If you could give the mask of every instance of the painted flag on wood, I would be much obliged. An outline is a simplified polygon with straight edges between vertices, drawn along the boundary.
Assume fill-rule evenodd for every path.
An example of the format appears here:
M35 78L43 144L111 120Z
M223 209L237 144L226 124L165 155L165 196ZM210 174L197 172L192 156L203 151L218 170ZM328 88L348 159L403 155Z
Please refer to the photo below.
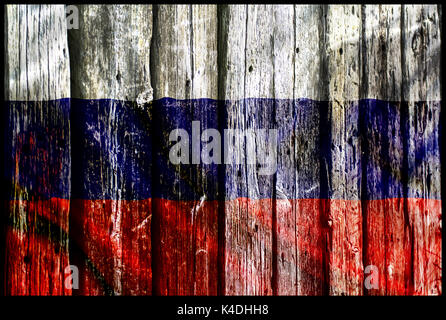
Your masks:
M79 28L66 31L63 6L13 6L7 6L7 72L6 179L11 187L7 219L5 287L6 294L159 295L441 295L441 285L440 84L440 32L439 9L435 6L377 5L268 5L226 6L208 5L78 5ZM77 267L78 286L67 289L65 267ZM45 47L36 45L43 36Z
M65 268L69 266L69 218L71 179L70 127L69 123L70 105L69 66L64 6L25 6L11 5L5 7L5 94L6 102L3 109L4 151L5 162L4 177L6 183L6 212L2 219L5 223L5 241L3 279L3 292L8 295L71 295L71 286L65 286Z

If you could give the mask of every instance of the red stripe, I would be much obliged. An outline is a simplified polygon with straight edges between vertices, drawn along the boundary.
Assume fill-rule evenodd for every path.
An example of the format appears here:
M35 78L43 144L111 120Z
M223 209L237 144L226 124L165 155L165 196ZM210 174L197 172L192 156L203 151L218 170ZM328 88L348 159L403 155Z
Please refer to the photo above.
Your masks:
M69 265L68 256L67 251L62 250L56 251L59 244L49 240L47 237L34 234L30 234L9 228L6 235L7 250L6 263L6 295L71 295L71 290L66 288L64 284L65 279L68 275L64 273L65 267Z
M6 233L6 270L5 293L9 295L64 295L71 294L71 290L64 287L65 276L64 271L69 264L68 257L68 224L69 200L53 198L49 200L37 201L13 200L9 202L9 215L10 219Z
M151 199L144 200L72 200L72 241L75 241L94 267L103 277L107 285L111 287L118 293L126 295L150 295L152 291L151 248ZM85 260L79 268L82 286L77 294L104 294L103 290ZM113 216L119 214L121 222L114 222L116 226L120 223L120 229L114 230Z
M441 200L411 199L392 199L367 201L362 213L360 201L307 199L299 200L276 200L277 216L295 215L295 223L277 223L277 263L289 268L278 268L278 294L322 295L324 286L329 286L330 293L343 292L352 293L364 284L363 268L370 263L379 268L379 289L359 290L359 294L401 295L408 294L431 294L441 291ZM71 213L71 234L86 256L103 277L107 285L123 294L152 294L152 275L151 264L152 254L151 223L152 203L149 199L132 201L100 200L72 200ZM217 294L218 274L218 201L177 201L156 199L153 206L160 218L160 248L154 248L158 255L160 269L156 280L159 290L158 294L167 295L177 294L212 295ZM69 264L67 251L55 240L38 234L36 223L40 216L67 232L68 200L52 199L45 201L10 201L10 208L14 214L27 216L30 231L24 232L9 227L7 231L7 293L15 295L32 294L71 294L70 290L64 289L64 269ZM227 214L225 248L226 294L271 294L272 258L272 216L269 199L255 200L243 198L224 202L226 211L239 212L245 220ZM103 285L86 262L79 266L80 276L80 289L74 293L95 295L104 293ZM112 212L121 211L120 238L113 238ZM242 237L236 238L227 230L237 230ZM362 218L366 221L366 234L362 233ZM282 272L294 268L298 274Z

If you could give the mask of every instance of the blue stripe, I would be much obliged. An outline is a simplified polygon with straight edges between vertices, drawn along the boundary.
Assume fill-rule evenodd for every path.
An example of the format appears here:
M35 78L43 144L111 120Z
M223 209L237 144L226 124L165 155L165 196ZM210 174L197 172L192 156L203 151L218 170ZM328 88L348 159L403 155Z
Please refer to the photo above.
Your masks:
M235 101L218 101L210 99L178 100L170 98L164 98L139 107L136 102L107 99L93 100L65 99L43 102L7 102L6 149L7 160L6 175L7 181L14 181L15 163L19 154L19 165L21 174L17 183L28 192L24 196L30 199L55 197L70 198L68 151L71 145L71 198L82 199L122 199L135 200L153 197L175 200L197 200L206 195L206 200L228 200L240 197L259 198L273 198L274 176L258 176L257 189L247 187L254 181L246 180L246 165L237 165L171 164L168 157L170 148L174 143L169 141L169 132L176 128L183 128L191 135L192 120L201 121L201 131L207 128L217 128L223 135L223 129L228 128L228 120L237 108L247 115L250 128L278 129L280 144L298 138L300 144L314 146L306 151L305 157L317 161L327 161L325 170L332 168L329 124L319 123L328 111L329 102L304 99L246 99ZM407 107L406 103L366 99L351 103L347 124L352 128L351 135L352 139L366 138L365 149L358 167L348 168L347 176L361 177L362 164L366 166L367 179L364 199L402 198L405 194L403 177L414 175L417 167L427 162L439 165L439 153L438 128L424 141L418 136L410 137L407 128L407 119L401 119L400 110ZM296 163L290 168L278 162L278 173L281 179L281 190L275 196L288 199L333 198L333 183L320 184L322 173ZM415 165L404 165L402 153L409 138L415 146ZM419 188L407 190L407 197L420 197ZM20 127L20 140L12 135L12 127ZM36 140L36 147L30 148L24 141L29 141L29 136ZM357 150L347 148L347 157L357 157ZM428 104L434 111L440 109L440 102L436 101ZM428 194L433 199L440 199L439 191L434 190ZM49 184L40 176L42 172L50 174ZM347 200L361 200L360 194L352 194ZM30 124L16 123L17 119L24 119L25 114ZM376 152L372 152L378 143L385 148ZM69 129L68 118L71 122L71 144L68 138ZM39 156L44 150L52 156L45 158ZM361 178L356 188L361 191ZM425 102L417 102L417 107L421 107ZM10 198L14 200L17 196L11 193Z
M71 119L72 133L72 197L76 199L143 199L151 197L151 172L152 162L150 125L151 121L147 111L138 107L136 103L130 102L106 99L100 100L88 100L72 99Z
M58 99L60 100L43 101L39 102L35 101L7 101L4 108L5 152L5 162L4 175L7 182L7 199L47 199L51 197L69 198L70 194L69 176L70 172L70 156L69 152L70 142L70 128L69 121L70 99ZM16 168L20 173L16 178ZM13 192L18 190L18 194Z

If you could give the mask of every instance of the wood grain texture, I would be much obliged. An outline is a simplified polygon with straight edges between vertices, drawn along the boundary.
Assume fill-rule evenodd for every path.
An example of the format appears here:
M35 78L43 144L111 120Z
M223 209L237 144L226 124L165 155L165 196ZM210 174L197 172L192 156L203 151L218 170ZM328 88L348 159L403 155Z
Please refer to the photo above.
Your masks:
M161 113L158 107L154 119L159 137L154 146L154 154L160 157L161 162L168 162L168 137L171 129L184 125L190 126L193 120L200 121L200 125L218 120L207 113L206 103L195 105L191 99L207 98L216 99L218 90L217 81L218 77L217 66L217 5L182 5L178 6L160 5L155 8L154 17L153 54L152 71L155 99L170 98L178 99L175 106L178 110L171 123L166 115ZM154 206L156 236L154 245L156 261L154 280L155 294L168 295L216 295L218 284L217 251L218 233L218 202L209 200L211 191L216 186L208 185L205 168L169 164L167 169L173 172L175 186L183 182L194 188L195 201L187 201L179 188L175 190L175 200L155 199ZM157 162L154 174L155 178L154 189L167 183L168 179L165 172ZM200 156L200 150L192 149L192 157ZM185 115L185 122L181 124L180 113ZM186 111L181 113L183 107Z
M225 179L226 198L225 207L225 295L271 295L273 291L273 248L272 244L273 214L273 199L261 199L260 190L273 194L273 176L260 176L255 165L247 164L246 156L257 151L245 149L244 137L238 137L239 141L233 156L233 162L238 164L226 166ZM261 98L272 97L274 93L274 74L272 38L273 29L273 6L224 6L220 12L222 27L220 36L222 40L220 68L221 72L220 100L229 100L226 110L225 128L247 129L270 128L274 125L275 120L273 112L256 100L245 99L252 97ZM248 199L242 198L232 199L228 196L232 190L238 190L242 193L246 192ZM255 136L257 148L267 149L268 140Z
M439 8L434 5L408 5L402 7L401 15L403 20L402 26L403 46L402 63L403 83L403 97L408 106L407 126L408 144L407 161L409 197L419 199L414 203L409 201L408 212L412 235L412 274L414 295L435 295L441 293L441 214L440 203L428 199L441 199L440 165L439 150L439 127L441 94L440 85L441 37L440 33Z
M63 5L9 5L5 7L6 172L8 192L4 281L6 294L163 295L441 295L442 258L440 140L441 83L441 5L79 5L79 29L67 30ZM272 175L259 174L260 164L250 164L250 156L269 149L272 137L259 133L236 138L235 151L225 164L207 165L200 163L201 150L191 140L190 163L174 165L169 159L171 129L182 128L191 133L192 121L200 121L200 129L216 128L223 138L223 129L278 129L278 146L272 151L278 170ZM64 269L71 263L80 268L80 290L66 289ZM377 288L368 288L366 267L377 266Z
M361 10L359 5L332 5L326 8L326 49L328 88L331 147L331 155L329 169L329 188L330 200L327 215L327 221L330 231L328 247L329 255L329 293L335 295L357 295L362 294L363 273L362 258L362 218L360 198L361 166L361 155L358 123L360 90L360 68ZM336 201L340 199L352 201Z
M296 185L288 181L295 181L295 149L294 132L295 118L294 103L284 103L278 106L274 121L285 124L281 135L288 137L278 144L278 154L283 156L278 158L278 170L276 176L275 190L277 199L276 204L274 230L276 246L275 260L276 268L276 274L273 278L273 293L281 295L293 295L298 292L297 287L299 269L298 264L297 231L296 212L293 199L288 199L289 194L295 193ZM294 97L295 82L296 54L296 30L295 26L297 18L294 6L277 6L272 9L273 20L272 53L273 51L272 63L274 67L274 96L283 96Z
M321 79L322 62L321 58L323 25L321 24L323 11L321 6L276 6L274 10L274 89L275 97L285 97L296 100L289 102L276 104L276 123L281 124L279 136L283 137L278 147L278 170L276 174L276 228L275 232L277 247L276 255L277 263L276 290L278 295L317 295L323 293L324 275L324 231L321 224L322 214L321 201L315 200L321 196L320 183L320 122L321 104L317 103L325 98L324 83Z
M7 185L9 204L7 214L5 264L5 293L9 295L65 295L71 293L71 289L64 287L65 276L64 271L69 264L68 255L68 226L70 179L70 162L69 101L55 99L70 98L69 81L70 77L64 6L28 5L7 5L5 12L5 49L5 97L8 102L5 106L6 110L6 174L11 178Z
M365 135L364 143L365 155L363 164L367 173L365 180L367 198L383 199L379 201L369 201L364 207L364 216L366 228L364 236L365 241L364 248L365 266L373 265L379 268L379 289L365 289L365 293L383 295L400 295L409 294L411 289L410 272L410 231L405 210L404 196L404 132L401 109L406 107L399 102L402 96L401 39L401 6L364 6L362 11L363 17L363 59L362 98L379 99L385 102L378 106L374 106L370 103L365 103L362 112L364 117ZM388 182L386 188L382 188L383 182Z
M143 179L142 183L150 185L150 176L144 176L141 172L141 166L150 166L150 158L144 136L150 139L151 132L149 103L153 98L150 73L150 44L152 33L152 7L148 5L83 5L79 8L79 29L70 30L69 37L71 64L73 71L71 79L73 100L74 142L74 149L78 160L73 168L75 195L85 195L73 200L71 220L73 224L71 234L76 243L77 252L76 256L81 270L81 290L74 293L90 295L103 294L127 295L131 294L146 295L152 292L151 247L151 199L137 199L139 187L132 178L137 177ZM100 198L96 198L88 186L101 183ZM91 154L98 154L99 160L95 158ZM110 99L102 103L98 99Z
M326 237L327 229L324 225L324 200L323 186L321 182L323 153L322 147L324 118L326 111L326 104L318 102L327 101L327 94L323 50L325 50L324 39L323 6L299 6L295 5L295 36L296 42L295 49L296 55L294 89L294 99L312 99L308 102L296 103L295 108L294 167L296 174L296 191L295 195L296 201L297 267L297 295L320 295L325 293L324 284L327 280L326 271ZM279 158L283 157L279 152Z

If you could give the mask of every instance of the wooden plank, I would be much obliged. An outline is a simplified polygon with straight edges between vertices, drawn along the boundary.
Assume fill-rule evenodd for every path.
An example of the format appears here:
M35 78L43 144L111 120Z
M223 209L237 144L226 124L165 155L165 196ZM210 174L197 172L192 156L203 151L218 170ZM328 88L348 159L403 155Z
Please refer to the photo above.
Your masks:
M70 29L69 36L71 63L73 71L71 80L73 100L72 118L73 122L73 152L78 159L73 167L73 197L71 223L71 234L77 246L72 248L80 270L80 290L74 293L86 295L108 294L125 295L150 295L152 291L151 246L151 205L150 190L151 180L150 111L148 103L152 101L152 93L150 73L150 42L152 31L152 9L150 5L83 5L79 7L79 29Z
M362 219L360 197L361 176L360 147L358 124L358 119L360 87L360 61L361 11L358 5L331 5L327 7L326 18L326 44L328 88L329 96L329 119L331 128L331 162L329 166L329 191L330 197L327 220L330 231L328 247L329 263L329 293L333 295L362 295L363 272L362 259Z
M280 295L293 295L297 293L297 274L300 270L297 266L297 250L295 199L296 186L295 179L296 173L294 169L295 161L295 143L294 139L295 111L294 96L296 59L295 48L298 37L294 37L297 28L295 18L295 8L291 5L285 6L273 6L272 11L273 18L272 25L273 32L272 39L272 58L274 85L273 92L274 98L279 97L285 100L275 102L275 122L280 124L279 136L283 136L278 145L278 166L276 175L275 192L276 196L275 207L275 219L273 227L273 235L276 248L274 258L273 293Z
M377 287L365 288L365 294L390 295L399 295L410 294L410 231L405 210L404 195L404 129L401 122L401 108L405 108L400 102L402 92L401 47L401 6L380 6L372 5L363 7L364 34L362 95L365 100L363 104L364 126L364 157L366 193L364 208L365 241L364 246L364 266L377 266Z
M69 201L70 189L70 162L69 101L70 91L69 82L70 78L64 6L30 5L7 5L5 12L5 97L7 101L6 108L6 168L9 181L8 189L9 207L7 218L5 260L5 295L66 295L71 293L71 288L64 286L65 277L64 270L69 265L68 252Z
M442 292L441 284L440 83L441 14L438 6L429 5L223 6L209 5L155 6L145 5L79 5L79 29L67 33L64 6L10 5L6 7L5 86L6 102L6 172L9 185L4 277L6 294L68 294L253 295L297 295L436 295ZM178 128L191 132L193 121L199 121L201 131L208 128L225 129L278 129L279 144L272 154L277 163L277 173L260 175L261 164L249 164L250 156L269 149L272 137L256 131L249 145L243 136L231 157L238 164L200 164L202 140L189 149L191 164L171 164L169 132ZM65 269L70 263L80 267L80 291L64 287ZM378 288L367 288L363 269L368 266L378 267Z
M156 158L154 188L171 190L165 194L161 193L154 201L154 226L155 230L154 246L156 261L154 272L154 293L164 295L216 295L218 284L218 203L215 199L216 180L215 169L200 165L200 150L192 149L191 164L172 164L169 160L169 147L173 145L169 140L170 131L177 128L190 130L192 121L198 121L202 131L206 127L217 128L216 98L218 89L217 82L217 5L161 5L156 7L154 14L153 54L155 58L152 65L152 71L154 87L154 97L157 101L154 121L157 135L153 150ZM184 189L193 190L189 195ZM207 175L213 172L210 179Z
M412 268L413 294L420 295L436 295L442 293L441 280L441 198L439 140L439 126L441 97L440 84L441 39L440 30L439 7L432 5L403 5L401 16L402 20L403 54L402 58L403 76L403 98L407 103L408 175L408 212L412 236L411 250L412 258Z
M296 50L294 93L296 109L295 122L295 147L294 145L296 176L296 223L297 245L297 295L323 295L326 279L325 253L326 229L323 224L324 216L322 204L323 193L321 181L321 163L323 151L321 130L322 122L321 118L326 111L326 84L323 80L324 46L324 38L323 10L322 6L296 6Z
M273 293L273 258L274 254L272 245L273 201L273 175L259 175L257 166L248 163L247 156L257 151L245 149L244 138L240 137L235 149L233 161L239 160L241 164L226 165L225 183L225 295L269 295ZM266 99L274 96L274 67L271 62L273 55L272 39L273 33L273 6L225 6L220 12L222 47L220 71L222 73L220 99L226 101L226 111L225 128L248 129L267 129L274 125L274 105ZM268 137L255 136L256 149L268 150Z
M326 99L321 78L321 50L323 50L322 27L322 6L274 6L274 29L273 41L274 57L272 62L274 66L274 95L276 99L276 122L279 129L278 164L275 189L276 226L277 291L277 295L323 295L324 280L324 253L322 220L320 180L320 124L321 100Z

